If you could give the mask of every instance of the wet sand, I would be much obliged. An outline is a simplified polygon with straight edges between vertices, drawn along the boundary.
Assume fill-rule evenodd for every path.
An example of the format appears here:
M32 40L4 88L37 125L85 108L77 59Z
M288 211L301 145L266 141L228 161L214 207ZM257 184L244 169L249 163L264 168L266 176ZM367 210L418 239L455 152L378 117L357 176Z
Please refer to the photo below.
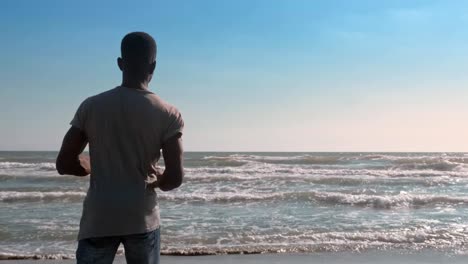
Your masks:
M447 263L454 264L468 263L468 255L453 255L435 252L428 252L413 254L408 254L381 252L370 252L366 253L334 253L312 254L273 254L251 255L229 255L207 256L161 256L161 264L194 264L198 263L215 264L221 263L226 264L280 264L284 263L289 264L321 263L348 264L398 264L402 263L415 264ZM76 263L76 260L3 260L0 264L67 264ZM126 263L124 256L118 256L113 263L121 264Z

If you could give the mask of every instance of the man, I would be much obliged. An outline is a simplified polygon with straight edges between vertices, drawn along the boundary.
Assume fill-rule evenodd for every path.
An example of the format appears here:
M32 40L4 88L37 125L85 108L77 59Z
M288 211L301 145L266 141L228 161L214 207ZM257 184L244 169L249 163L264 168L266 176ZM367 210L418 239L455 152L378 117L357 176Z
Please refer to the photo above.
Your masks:
M89 189L83 204L83 209L78 238L77 263L112 263L121 242L124 246L127 263L159 263L160 238L159 223L159 210L155 187L167 192L180 186L183 179L183 154L181 137L184 124L179 111L148 90L148 85L152 78L156 63L156 43L150 35L142 32L133 32L124 37L121 44L121 57L117 61L123 77L121 86L88 98L81 103L71 123L72 126L66 134L56 164L59 174L69 174L79 176L91 175ZM162 173L154 166L160 157L161 148L164 157L165 169ZM89 141L90 160L80 155Z

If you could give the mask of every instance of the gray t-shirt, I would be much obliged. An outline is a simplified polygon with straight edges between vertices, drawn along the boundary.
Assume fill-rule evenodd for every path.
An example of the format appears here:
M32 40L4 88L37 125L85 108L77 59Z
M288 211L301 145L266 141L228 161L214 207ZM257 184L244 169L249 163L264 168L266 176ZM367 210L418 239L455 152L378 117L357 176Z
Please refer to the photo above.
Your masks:
M178 110L174 107L166 103L153 93L146 90L138 90L120 86L87 99L79 107L72 121L71 125L84 131L88 137L91 166L90 186L83 204L83 210L78 239L144 233L157 229L159 225L159 210L156 192L153 188L147 187L148 175L148 169L159 160L161 147L164 142L178 133L182 133L184 122Z

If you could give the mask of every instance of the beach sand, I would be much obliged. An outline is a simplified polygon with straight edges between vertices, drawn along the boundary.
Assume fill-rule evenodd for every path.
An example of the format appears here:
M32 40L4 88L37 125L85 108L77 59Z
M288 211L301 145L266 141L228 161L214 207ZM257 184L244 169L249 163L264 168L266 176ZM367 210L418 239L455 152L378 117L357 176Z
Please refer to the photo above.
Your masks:
M451 255L433 252L427 252L415 254L408 254L381 252L371 252L367 253L334 253L312 254L278 254L244 255L227 255L205 256L161 256L161 264L194 264L198 263L215 264L221 263L226 264L280 264L284 263L289 264L322 263L345 264L402 264L402 263L415 264L447 263L454 264L468 263L468 255ZM76 263L76 260L6 260L0 262L0 264L60 264L67 264ZM121 264L126 263L124 256L118 256L113 263Z

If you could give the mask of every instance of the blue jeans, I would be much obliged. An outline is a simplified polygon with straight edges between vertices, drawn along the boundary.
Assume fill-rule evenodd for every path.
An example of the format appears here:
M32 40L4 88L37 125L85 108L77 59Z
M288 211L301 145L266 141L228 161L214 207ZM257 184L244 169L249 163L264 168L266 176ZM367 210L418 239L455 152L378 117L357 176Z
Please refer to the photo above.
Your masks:
M78 247L76 254L77 264L111 264L113 261L118 248L121 242L124 246L126 262L130 264L159 264L160 246L160 230L158 229L147 233L118 236L104 237L83 239L78 241Z

